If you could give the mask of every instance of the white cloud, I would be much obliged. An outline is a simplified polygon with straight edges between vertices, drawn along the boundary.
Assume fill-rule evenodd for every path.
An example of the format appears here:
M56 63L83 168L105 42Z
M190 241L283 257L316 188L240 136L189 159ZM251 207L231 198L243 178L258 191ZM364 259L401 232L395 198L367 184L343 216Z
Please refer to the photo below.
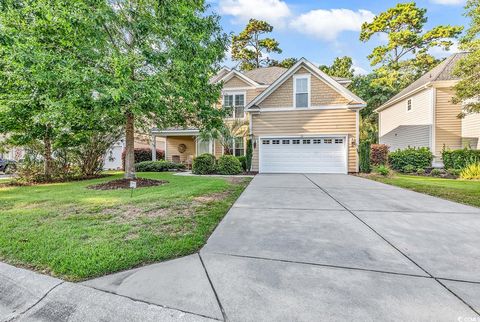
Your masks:
M281 0L219 0L218 8L221 14L233 16L236 22L242 23L247 21L252 18L264 20L273 25L282 25L284 21L291 13L287 4Z
M432 3L443 5L463 5L465 2L465 0L431 0Z
M457 53L461 51L459 48L458 40L452 40L453 44L448 51L445 50L439 47L434 47L430 49L429 48L429 53L435 57L440 58L446 57L451 55L452 54Z
M357 11L353 11L349 9L332 9L328 10L319 9L313 10L301 15L291 22L290 25L298 31L324 40L333 41L342 31L360 31L362 23L372 21L375 16L371 11L361 9Z
M368 74L368 71L360 66L358 65L353 65L354 73L356 75L364 75Z

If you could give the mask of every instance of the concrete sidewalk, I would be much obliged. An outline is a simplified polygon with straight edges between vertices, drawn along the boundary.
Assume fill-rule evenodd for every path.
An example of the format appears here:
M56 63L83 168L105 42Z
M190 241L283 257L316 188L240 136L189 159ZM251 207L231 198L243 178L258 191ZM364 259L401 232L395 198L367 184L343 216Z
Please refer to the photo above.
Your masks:
M344 175L280 175L258 175L240 197L209 239L207 245L197 254L103 277L78 284L64 283L55 279L4 265L0 266L0 314L20 320L82 320L96 321L157 320L300 321L324 320L329 321L362 320L403 321L480 321L480 247L480 209L459 204L356 177ZM5 301L5 296L16 299Z

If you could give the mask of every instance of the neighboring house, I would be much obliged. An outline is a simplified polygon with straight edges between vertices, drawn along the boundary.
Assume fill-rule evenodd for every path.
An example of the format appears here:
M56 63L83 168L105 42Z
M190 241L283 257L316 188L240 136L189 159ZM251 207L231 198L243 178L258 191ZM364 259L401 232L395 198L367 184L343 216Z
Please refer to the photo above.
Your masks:
M452 99L455 95L453 87L459 80L452 73L455 64L466 53L458 53L449 57L403 90L376 110L379 114L379 143L390 145L390 151L412 147L429 147L435 157L433 166L442 166L441 153L444 147L450 149L458 149L468 146L475 149L480 149L480 114L471 114L462 119L457 117L462 111L462 104L453 104Z
M345 173L358 171L357 149L359 128L359 110L366 106L365 102L347 89L350 80L330 77L302 57L292 68L270 67L243 72L224 68L213 78L212 82L223 82L222 105L228 112L230 119L238 118L248 120L249 126L249 136L254 144L252 170L264 173ZM199 131L194 128L181 129L171 128L167 129L152 129L152 135L166 138L166 159L180 162L186 162L203 153L211 153L218 157L224 153L223 147L217 142L202 142L199 138ZM235 140L234 155L245 155L247 137L240 137Z

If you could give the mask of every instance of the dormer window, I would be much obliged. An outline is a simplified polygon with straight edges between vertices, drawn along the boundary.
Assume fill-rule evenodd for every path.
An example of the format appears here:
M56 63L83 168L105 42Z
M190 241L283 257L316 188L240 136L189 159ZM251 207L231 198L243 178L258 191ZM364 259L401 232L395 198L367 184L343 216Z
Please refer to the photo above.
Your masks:
M407 102L407 112L410 111L411 111L412 107L412 103L411 99L408 99Z
M295 108L308 108L310 105L310 75L295 75L293 79L294 79L294 104Z

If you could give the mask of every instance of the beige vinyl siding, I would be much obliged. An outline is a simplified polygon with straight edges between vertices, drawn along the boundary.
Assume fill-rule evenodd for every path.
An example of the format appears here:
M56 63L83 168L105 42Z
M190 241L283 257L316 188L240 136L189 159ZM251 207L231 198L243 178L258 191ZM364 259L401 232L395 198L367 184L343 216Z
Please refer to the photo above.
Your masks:
M348 103L348 100L325 82L314 75L304 68L300 68L294 75L303 74L311 74L311 83L310 88L311 94L311 106L340 105L344 105ZM293 107L293 76L289 78L272 93L261 102L258 105L263 108L276 107Z
M414 125L430 125L433 123L432 118L432 89L426 89L387 108L379 113L379 136L381 137L388 134L398 128ZM412 109L407 112L407 103L408 99L411 99Z
M463 144L468 145L474 149L480 149L480 113L473 113L475 114L470 114L466 116L462 121L462 132Z
M436 88L435 124L435 149L434 153L436 157L441 157L441 152L444 146L450 149L458 149L462 148L462 129L461 120L457 116L461 111L461 104L453 104L451 100L454 95L454 90L450 88Z
M345 109L331 109L329 110L321 110L273 112L266 112L261 114L253 115L253 131L256 138L267 135L296 135L319 134L339 134L349 135L348 172L357 172L357 157L356 146L351 146L350 142L355 142L356 130L356 112ZM258 171L259 167L258 158L258 143L254 151L252 164L254 171Z
M223 87L224 89L231 88L239 88L250 87L252 86L238 77L236 76L234 76L226 82L224 83Z
M195 138L193 137L178 136L178 137L171 136L166 138L166 143L167 149L166 153L167 157L167 160L172 161L172 156L176 155L180 156L180 161L183 162L187 160L188 156L195 157L196 151ZM181 144L185 144L187 147L186 151L183 153L178 152L178 146Z

